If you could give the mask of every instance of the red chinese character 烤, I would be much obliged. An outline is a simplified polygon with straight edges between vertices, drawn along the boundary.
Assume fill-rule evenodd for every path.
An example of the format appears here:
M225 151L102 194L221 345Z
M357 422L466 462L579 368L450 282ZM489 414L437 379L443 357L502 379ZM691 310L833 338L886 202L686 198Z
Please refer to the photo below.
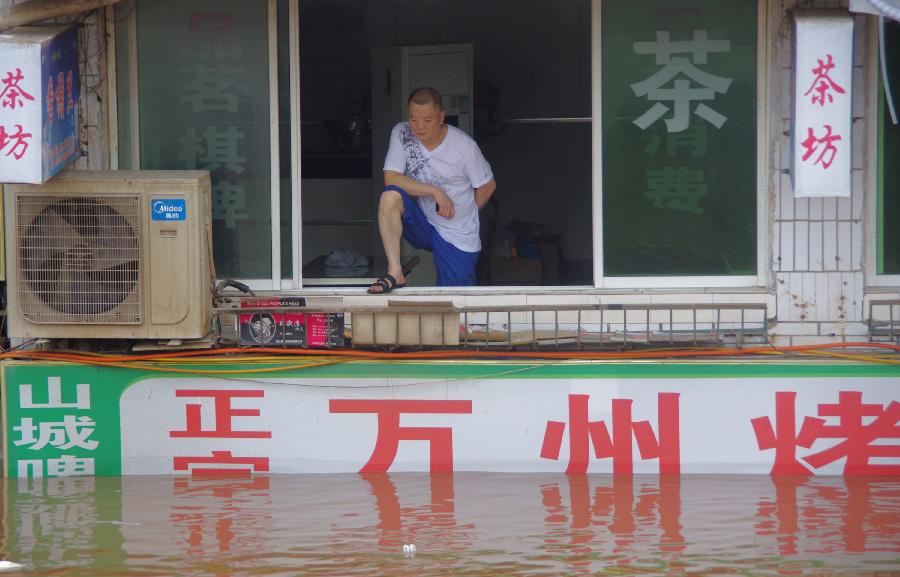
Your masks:
M806 161L819 149L819 145L824 145L821 151L813 164L821 164L824 169L828 169L831 165L835 157L837 150L833 143L842 140L841 135L832 135L832 129L831 125L825 124L825 135L819 138L813 133L813 128L809 127L807 137L801 144L806 150L802 157L802 161Z
M11 134L7 133L5 126L0 126L0 152L5 152L5 156L14 156L15 160L20 160L28 150L29 144L28 139L32 138L32 133L27 133L23 131L22 125L16 124L16 132Z
M759 417L750 420L757 440L757 444L760 450L768 450L775 449L775 459L770 473L774 475L811 475L811 471L798 461L795 450L798 445L809 448L812 442L806 439L801 443L796 432L795 411L796 392L776 392L775 424L774 428L769 417Z
M896 541L896 514L893 506L896 496L892 486L881 479L869 477L821 477L771 476L771 481L774 487L774 495L759 498L754 526L757 537L772 538L780 555L862 553L892 549L891 545Z
M400 415L405 413L424 414L472 414L472 400L358 400L330 399L329 404L330 413L377 413L378 431L375 446L367 463L360 469L360 473L380 473L387 472L396 457L400 440L423 440L430 442L430 472L453 472L452 440L452 427L400 427Z
M13 109L20 107L24 104L23 98L30 101L34 101L34 97L23 89L19 84L24 78L24 76L20 68L16 68L15 73L11 72L7 72L6 77L0 80L4 88L0 92L0 100L2 100L2 107Z
M678 474L680 470L680 441L678 393L659 393L658 398L659 440L648 421L632 422L631 399L612 399L612 436L603 421L588 421L588 395L569 394L569 440L570 454L566 473L585 473L588 467L589 455L589 444L593 444L596 458L613 458L613 474L633 474L632 438L636 439L642 459L659 459L659 474ZM548 420L540 455L543 459L558 460L566 423Z
M863 404L861 391L840 391L838 404L818 404L818 416L838 417L839 425L830 425L822 418L805 417L799 433L795 433L795 392L776 392L776 423L774 429L769 417L759 417L751 420L760 450L776 449L775 460L771 473L808 475L813 473L796 458L796 446L811 448L814 442L820 439L843 439L839 443L829 448L807 456L802 459L814 468L820 468L845 457L844 475L900 475L900 465L869 462L874 458L900 459L900 445L872 442L900 438L900 403L893 401L886 407L879 404Z
M232 398L260 398L264 396L264 390L188 390L176 390L176 397L210 397L214 399L215 424L213 430L203 430L201 422L202 405L195 403L186 404L186 428L182 431L170 431L170 437L177 438L272 438L272 431L233 430L232 425L232 418L241 416L250 417L260 416L260 409L238 409L231 406Z
M806 96L813 92L811 100L812 104L819 104L824 107L826 97L829 103L833 102L834 98L831 91L841 94L845 93L844 88L839 85L830 77L830 73L835 67L831 54L826 54L826 61L817 58L818 66L810 70L815 76L809 88L803 95Z
M227 477L250 478L253 472L269 472L269 457L234 457L230 451L212 451L212 457L188 456L178 456L173 458L173 470L190 472L193 477Z

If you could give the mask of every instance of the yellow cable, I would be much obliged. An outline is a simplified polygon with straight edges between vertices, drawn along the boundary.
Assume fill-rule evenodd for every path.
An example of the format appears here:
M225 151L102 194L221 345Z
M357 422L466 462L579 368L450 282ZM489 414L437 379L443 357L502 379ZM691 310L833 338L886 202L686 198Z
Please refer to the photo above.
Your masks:
M872 355L855 354L847 353L839 353L823 351L808 351L807 354L817 356L830 357L842 359L866 362L895 365L900 365L900 360L888 359Z

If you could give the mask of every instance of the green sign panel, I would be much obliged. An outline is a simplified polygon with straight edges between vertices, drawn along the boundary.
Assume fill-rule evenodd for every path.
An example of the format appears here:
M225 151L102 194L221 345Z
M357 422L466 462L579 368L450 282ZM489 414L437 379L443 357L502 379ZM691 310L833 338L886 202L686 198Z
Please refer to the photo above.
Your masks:
M602 94L604 275L611 276L756 275L757 45L757 0L637 0L602 3Z
M6 456L7 475L11 477L59 477L77 475L121 475L121 451L119 398L127 383L115 378L127 372L83 366L52 366L36 365L8 365L4 370L4 388Z

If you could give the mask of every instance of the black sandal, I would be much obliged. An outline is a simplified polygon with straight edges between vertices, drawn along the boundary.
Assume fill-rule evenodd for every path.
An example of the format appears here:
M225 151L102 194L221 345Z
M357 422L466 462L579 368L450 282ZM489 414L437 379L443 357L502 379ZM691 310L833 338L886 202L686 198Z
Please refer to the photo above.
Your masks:
M367 290L368 294L386 294L392 292L393 290L405 287L405 283L398 284L395 278L389 274L385 274L378 278ZM376 287L382 287L380 291L372 290Z

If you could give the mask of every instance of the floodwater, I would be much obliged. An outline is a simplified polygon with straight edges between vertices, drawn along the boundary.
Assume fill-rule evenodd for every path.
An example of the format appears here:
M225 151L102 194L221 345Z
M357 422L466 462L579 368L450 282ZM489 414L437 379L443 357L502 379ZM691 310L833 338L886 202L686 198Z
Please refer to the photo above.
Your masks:
M241 479L202 479L177 477L70 478L5 481L1 558L25 565L10 575L73 576L320 576L554 575L805 576L900 576L900 479L822 477L804 478L757 476L639 476L457 473L452 475L405 474L382 475L275 475ZM415 545L415 555L404 556L404 545Z

